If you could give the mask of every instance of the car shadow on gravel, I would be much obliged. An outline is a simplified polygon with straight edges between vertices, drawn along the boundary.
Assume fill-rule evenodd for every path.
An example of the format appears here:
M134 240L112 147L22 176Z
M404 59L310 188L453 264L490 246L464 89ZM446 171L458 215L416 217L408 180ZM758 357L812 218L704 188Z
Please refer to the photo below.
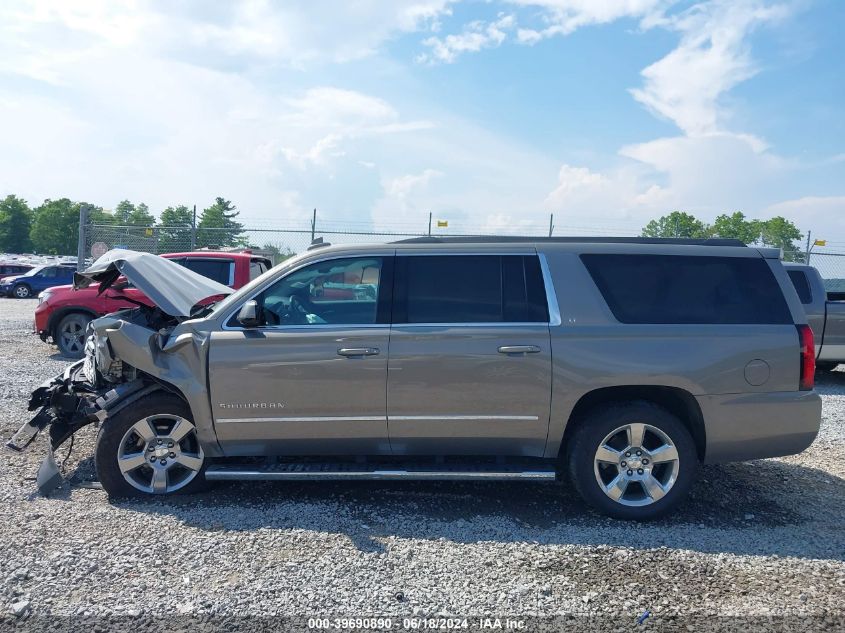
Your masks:
M845 370L842 369L845 365L840 365L838 369L833 371L817 371L815 378L815 388L818 393L822 395L845 395Z
M669 517L650 523L632 523L603 518L587 508L568 484L416 482L251 482L218 484L208 493L164 501L124 501L116 504L126 510L172 516L187 525L210 531L247 531L261 529L298 529L344 534L363 552L383 552L389 537L475 543L481 541L628 547L642 549L663 547L704 552L845 560L845 532L840 528L845 517L845 480L820 470L778 460L763 460L754 462L704 467L688 501Z

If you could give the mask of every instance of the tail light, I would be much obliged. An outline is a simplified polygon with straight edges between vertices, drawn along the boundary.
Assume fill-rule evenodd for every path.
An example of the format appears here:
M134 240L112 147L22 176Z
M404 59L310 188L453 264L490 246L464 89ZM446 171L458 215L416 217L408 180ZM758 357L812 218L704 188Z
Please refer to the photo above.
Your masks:
M815 352L814 337L812 329L806 324L796 326L799 334L800 354L800 376L799 389L803 391L808 391L814 389L815 359Z

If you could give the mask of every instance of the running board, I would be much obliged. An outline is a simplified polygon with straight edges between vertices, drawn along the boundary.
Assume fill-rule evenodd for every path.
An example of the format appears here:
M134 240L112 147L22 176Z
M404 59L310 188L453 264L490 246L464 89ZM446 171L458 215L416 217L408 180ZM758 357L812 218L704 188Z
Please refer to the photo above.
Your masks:
M447 466L411 468L410 467L390 468L383 465L307 463L277 463L264 465L213 465L208 467L205 474L206 480L373 480L384 481L405 480L474 481L531 480L552 481L556 479L556 471L552 469L534 469L528 470L499 465L487 465L487 469L475 467L463 468L457 464L452 467Z

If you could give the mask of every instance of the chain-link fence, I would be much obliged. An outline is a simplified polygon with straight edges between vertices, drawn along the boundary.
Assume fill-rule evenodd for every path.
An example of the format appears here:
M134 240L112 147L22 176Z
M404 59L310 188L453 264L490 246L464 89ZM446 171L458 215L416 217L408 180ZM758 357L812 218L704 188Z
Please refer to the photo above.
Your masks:
M107 250L114 248L123 248L157 254L191 251L201 249L250 249L254 252L268 256L276 263L280 260L303 251L310 245L314 238L321 237L332 243L351 243L386 242L425 235L421 232L378 232L332 229L314 230L310 228L294 229L245 228L237 233L224 229L194 229L189 226L172 227L158 226L150 228L127 226L88 224L85 229L86 256L95 258Z
M457 225L447 226L441 221L425 226L399 222L393 228L377 231L362 223L356 226L354 222L340 224L318 223L315 215L310 221L296 226L279 227L246 225L241 230L200 228L189 225L144 227L107 224L87 224L83 226L86 258L95 258L107 250L114 248L124 248L158 254L190 251L200 249L239 249L248 248L257 253L269 256L275 263L291 255L303 252L316 237L334 244L385 242L430 235L466 236L470 235L503 234L502 230ZM522 235L548 236L554 227L550 221L548 226L539 223L508 228ZM580 232L579 227L574 227L575 232ZM585 234L592 231L583 228Z
M269 257L276 263L294 254L303 252L315 238L321 237L334 244L385 242L429 235L480 235L503 232L464 226L418 228L409 224L398 224L395 229L380 231L367 230L364 226L321 224L314 219L298 226L278 227L266 226L245 226L242 230L198 228L190 226L157 226L153 227L121 226L109 224L88 224L84 226L85 256L95 258L111 248L124 248L158 254L190 251L200 249L240 249L249 248L255 252ZM811 251L807 262L818 269L830 291L845 292L845 252ZM517 233L524 235L546 236L552 233L551 221L548 227L537 224L514 227ZM581 227L566 227L569 234L581 234ZM596 234L595 229L584 229L584 234ZM625 232L613 231L617 236Z
M809 252L808 263L817 269L825 281L825 285L828 292L845 292L845 253L817 252Z

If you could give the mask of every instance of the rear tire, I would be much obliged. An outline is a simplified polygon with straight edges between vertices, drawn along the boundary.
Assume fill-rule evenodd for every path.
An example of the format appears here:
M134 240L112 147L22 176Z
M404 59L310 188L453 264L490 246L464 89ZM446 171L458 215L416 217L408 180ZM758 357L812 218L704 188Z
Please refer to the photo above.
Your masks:
M13 288L12 292L13 296L19 299L25 299L31 297L32 292L29 286L25 284L19 284Z
M644 400L598 407L579 422L568 448L568 470L574 486L586 503L601 513L614 518L641 521L655 519L673 510L686 496L697 474L699 461L694 440L682 421L661 407Z
M86 328L91 319L90 315L77 312L65 315L59 322L55 329L55 333L53 338L61 355L68 358L78 359L83 357L86 337Z
M189 407L181 398L168 392L160 391L144 397L105 420L98 435L95 456L96 471L104 490L112 497L142 497L194 493L205 487L204 473L208 462L200 445Z
M833 362L816 362L816 369L821 372L831 372L835 370L839 365L839 363Z

